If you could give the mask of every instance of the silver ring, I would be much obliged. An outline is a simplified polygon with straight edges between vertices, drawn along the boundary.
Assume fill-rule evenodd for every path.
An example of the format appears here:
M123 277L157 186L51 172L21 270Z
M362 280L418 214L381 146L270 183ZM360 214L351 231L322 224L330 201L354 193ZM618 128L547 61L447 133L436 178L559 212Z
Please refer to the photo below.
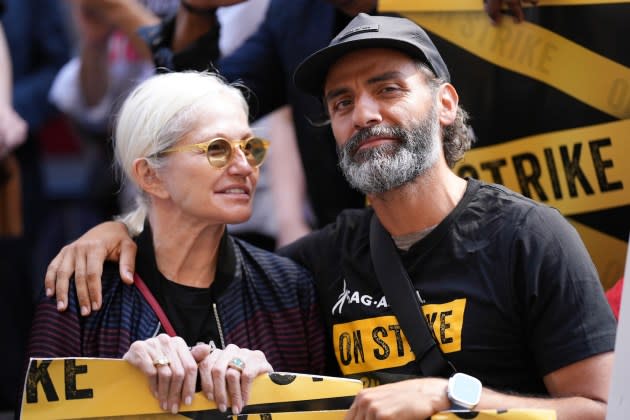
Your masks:
M240 372L242 372L245 367L245 362L241 359L237 357L235 357L227 364L228 368L232 368Z

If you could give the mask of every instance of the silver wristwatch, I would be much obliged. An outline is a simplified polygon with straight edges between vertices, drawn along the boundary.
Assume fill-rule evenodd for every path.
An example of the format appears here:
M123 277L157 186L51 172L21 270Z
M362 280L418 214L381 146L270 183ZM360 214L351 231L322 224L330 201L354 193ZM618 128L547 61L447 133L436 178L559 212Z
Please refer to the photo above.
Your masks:
M465 409L472 410L480 401L482 389L482 384L477 378L463 373L457 373L449 378L447 390L447 395L451 403L451 409Z

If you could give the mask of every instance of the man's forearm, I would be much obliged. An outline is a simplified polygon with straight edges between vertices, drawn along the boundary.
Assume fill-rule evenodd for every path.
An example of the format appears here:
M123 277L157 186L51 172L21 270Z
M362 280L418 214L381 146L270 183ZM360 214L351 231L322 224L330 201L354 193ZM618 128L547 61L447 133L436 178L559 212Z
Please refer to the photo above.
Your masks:
M500 393L489 389L484 389L481 400L475 409L497 409L510 408L533 409L544 409L555 410L557 415L557 420L603 420L606 414L607 404L605 401L597 401L589 398L578 396L559 398L530 397Z
M137 32L139 28L158 24L160 20L155 14L138 2L130 2L127 0L124 3L126 8L124 13L120 13L117 21L117 26L130 40L135 49L143 59L151 60L151 51L142 38L138 36Z
M106 43L99 45L85 45L81 47L80 70L80 80L81 90L84 102L89 107L94 107L100 103L108 90L109 82L108 49Z

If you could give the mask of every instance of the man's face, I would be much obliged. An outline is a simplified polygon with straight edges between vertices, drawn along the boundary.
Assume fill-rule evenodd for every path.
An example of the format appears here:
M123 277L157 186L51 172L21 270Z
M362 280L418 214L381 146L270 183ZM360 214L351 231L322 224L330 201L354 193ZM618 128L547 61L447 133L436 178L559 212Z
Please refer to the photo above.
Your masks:
M364 49L348 54L336 62L329 71L324 88L324 94L334 134L340 150L340 165L349 182L356 188L367 194L375 194L385 192L408 183L431 168L439 158L441 151L439 136L440 125L434 90L429 87L413 60L404 54L392 50L380 49Z

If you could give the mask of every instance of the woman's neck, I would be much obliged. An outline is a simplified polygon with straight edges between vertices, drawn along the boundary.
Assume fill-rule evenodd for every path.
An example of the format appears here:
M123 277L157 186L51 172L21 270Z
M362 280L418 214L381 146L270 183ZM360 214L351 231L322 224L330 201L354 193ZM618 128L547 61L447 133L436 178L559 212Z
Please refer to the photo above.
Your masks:
M158 211L150 211L149 218L152 231L156 262L159 271L167 278L177 283L193 287L209 287L214 280L216 272L220 242L225 230L225 224L216 224L212 225L205 223L193 222L181 217L166 216Z

